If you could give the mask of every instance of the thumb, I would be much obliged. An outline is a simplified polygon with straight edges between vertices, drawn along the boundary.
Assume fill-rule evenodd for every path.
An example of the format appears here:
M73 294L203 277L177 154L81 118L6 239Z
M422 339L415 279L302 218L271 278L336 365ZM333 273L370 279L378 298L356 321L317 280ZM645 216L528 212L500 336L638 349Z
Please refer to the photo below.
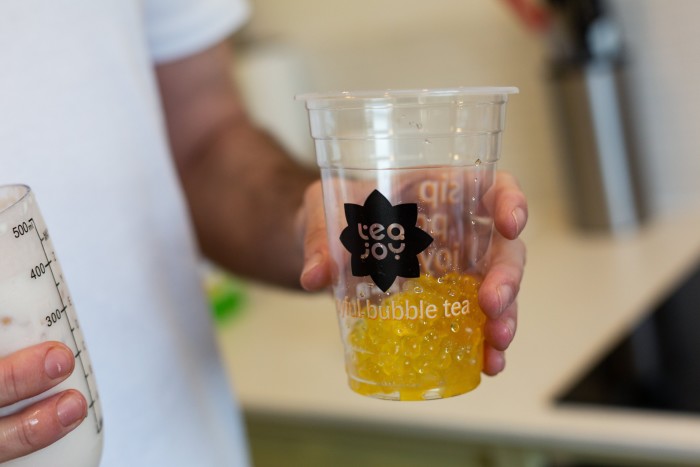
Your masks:
M321 182L317 181L308 187L305 193L304 201L300 215L299 224L302 231L304 250L304 266L300 278L300 283L303 288L309 291L315 291L320 290L330 285L331 281L330 267L323 200Z

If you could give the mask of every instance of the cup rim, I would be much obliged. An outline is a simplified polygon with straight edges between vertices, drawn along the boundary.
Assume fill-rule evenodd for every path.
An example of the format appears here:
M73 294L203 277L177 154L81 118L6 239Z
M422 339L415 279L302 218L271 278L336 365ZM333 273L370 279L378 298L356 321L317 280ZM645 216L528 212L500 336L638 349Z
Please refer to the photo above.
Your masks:
M0 194L6 191L12 190L16 190L19 192L18 196L11 201L6 204L0 204L0 216L9 211L20 203L28 197L29 197L32 191L29 185L21 183L12 183L0 185Z
M386 99L416 97L470 96L493 95L506 95L519 93L519 89L514 86L461 86L457 87L433 88L409 89L399 89L344 91L335 91L303 93L295 95L295 100L305 101L316 100L361 99Z

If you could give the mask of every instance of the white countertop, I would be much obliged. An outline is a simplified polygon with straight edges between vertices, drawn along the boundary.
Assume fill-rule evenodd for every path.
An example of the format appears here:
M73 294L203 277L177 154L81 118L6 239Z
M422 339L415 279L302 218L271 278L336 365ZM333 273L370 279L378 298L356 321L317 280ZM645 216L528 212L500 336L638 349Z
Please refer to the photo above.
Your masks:
M471 393L453 398L424 402L388 402L356 395L347 387L341 346L333 302L328 294L312 295L250 285L248 306L241 314L220 329L220 345L239 400L246 412L293 418L403 430L430 435L539 448L550 451L583 452L700 464L700 416L676 415L629 410L561 407L553 404L553 398L652 306L676 285L700 260L700 206L694 205L681 215L667 215L637 231L614 236L584 235L569 228L554 211L532 206L525 238L528 248L528 261L519 299L519 328L515 340L507 354L507 369L495 378L484 377L481 386Z

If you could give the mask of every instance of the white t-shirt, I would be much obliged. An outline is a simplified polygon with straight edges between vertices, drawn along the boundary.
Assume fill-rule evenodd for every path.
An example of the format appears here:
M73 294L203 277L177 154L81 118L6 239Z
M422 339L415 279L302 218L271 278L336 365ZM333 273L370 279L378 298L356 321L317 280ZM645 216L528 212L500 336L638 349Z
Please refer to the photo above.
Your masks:
M106 427L102 467L147 466L211 466L246 465L247 457L241 420L216 352L209 313L197 272L198 257L188 217L167 144L153 71L153 62L172 60L201 50L223 39L247 18L247 5L237 0L70 0L58 2L26 0L0 2L0 183L24 183L32 186L56 247L87 342L98 383Z

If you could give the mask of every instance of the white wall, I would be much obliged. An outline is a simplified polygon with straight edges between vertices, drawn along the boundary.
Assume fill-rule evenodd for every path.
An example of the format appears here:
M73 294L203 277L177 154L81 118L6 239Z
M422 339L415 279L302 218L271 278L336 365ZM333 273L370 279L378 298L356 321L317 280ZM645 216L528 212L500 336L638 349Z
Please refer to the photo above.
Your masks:
M518 175L529 195L558 196L553 144L548 131L548 118L544 83L544 51L539 38L526 32L500 0L433 0L429 2L411 2L403 0L365 0L343 1L319 0L252 0L254 15L243 35L247 40L281 42L297 51L308 74L301 80L298 71L292 72L299 87L298 92L307 91L440 87L459 85L514 85L520 88L521 94L512 98L508 111L502 165ZM258 79L253 86L281 87L285 76L267 75L264 83Z

